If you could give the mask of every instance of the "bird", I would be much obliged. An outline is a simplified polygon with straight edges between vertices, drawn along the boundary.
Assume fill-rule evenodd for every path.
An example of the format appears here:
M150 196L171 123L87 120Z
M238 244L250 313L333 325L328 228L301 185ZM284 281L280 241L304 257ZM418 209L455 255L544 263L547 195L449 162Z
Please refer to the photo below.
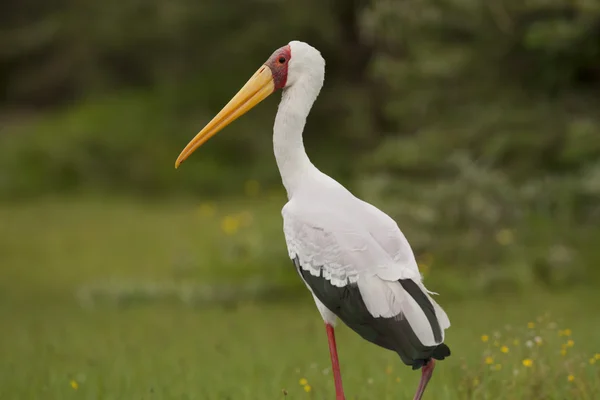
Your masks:
M402 362L414 370L420 369L422 374L413 400L420 400L432 376L436 361L450 356L450 348L444 343L446 330L451 326L448 316L432 297L435 293L426 289L410 244L393 219L378 208L358 198L342 185L318 169L307 156L303 142L303 132L308 115L323 86L325 73L325 60L317 49L304 42L295 40L276 50L224 107L182 150L175 163L175 169L210 138L275 92L281 90L282 94L273 126L273 147L276 161L289 201L282 207L283 229L289 256L297 273L310 292L325 324L337 400L345 400L335 335L336 323L340 320L365 340L398 354Z

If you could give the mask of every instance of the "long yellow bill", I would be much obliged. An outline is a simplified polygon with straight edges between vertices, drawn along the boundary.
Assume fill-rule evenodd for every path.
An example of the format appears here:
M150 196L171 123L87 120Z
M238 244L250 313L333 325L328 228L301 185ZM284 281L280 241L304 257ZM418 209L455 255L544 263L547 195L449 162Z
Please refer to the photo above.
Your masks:
M183 150L178 157L175 163L175 169L192 154L197 149L213 136L232 122L247 112L271 94L272 94L275 88L272 73L269 67L263 65L248 81L242 88L216 116L195 136Z

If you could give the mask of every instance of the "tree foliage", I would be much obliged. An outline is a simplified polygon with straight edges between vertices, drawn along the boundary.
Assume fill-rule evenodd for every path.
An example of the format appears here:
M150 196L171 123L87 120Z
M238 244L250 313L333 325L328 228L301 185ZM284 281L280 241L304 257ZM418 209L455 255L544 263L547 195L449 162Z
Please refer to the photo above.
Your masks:
M442 0L404 1L376 0L363 15L362 27L376 49L369 75L373 81L382 83L386 90L383 111L387 125L371 151L362 159L367 171L362 180L362 192L392 214L411 235L413 246L420 252L432 252L454 266L454 272L464 269L471 272L476 265L485 289L502 282L528 282L536 278L549 284L572 281L582 277L582 268L595 252L587 227L594 226L600 217L600 108L600 3L593 1L574 2L559 0L481 2L465 0ZM498 264L513 266L502 270L493 269Z
M328 85L312 115L307 135L319 140L308 140L321 163L347 175L348 170L338 157L329 157L347 134L370 129L369 124L355 117L350 99L358 99L369 56L369 48L362 49L358 23L362 2L345 0L288 2L261 0L204 1L172 0L87 2L55 1L35 9L33 1L4 3L0 18L4 19L0 33L0 81L5 89L0 100L6 127L2 140L0 191L5 195L30 194L54 190L71 190L87 186L159 193L178 191L231 192L240 187L240 179L255 177L276 184L279 180L272 160L264 156L271 147L272 108L262 107L232 126L222 138L209 144L210 151L191 161L197 166L177 175L172 170L173 160L186 142L229 98L276 48L293 39L306 40L320 49L328 61ZM236 173L242 168L250 172L245 178ZM33 161L23 169L23 159ZM353 148L350 143L343 150L347 153Z
M551 283L557 277L579 277L579 268L561 268L576 264L575 246L592 258L595 250L587 234L600 216L600 3L595 0L306 0L202 0L109 0L102 2L63 0L9 0L0 4L0 121L0 197L7 197L87 190L163 195L177 193L228 194L241 192L245 179L258 179L266 186L281 186L271 153L271 132L275 98L234 124L175 174L172 162L185 144L276 48L294 39L305 40L321 50L327 62L326 85L310 117L305 134L309 154L317 165L396 217L419 253L433 252L447 261L480 266L502 264L508 256L514 269L502 273L527 279L534 275ZM494 241L519 231L521 246L508 253Z
M596 160L600 153L599 125L600 113L597 107L600 91L600 3L593 1L574 2L561 0L529 1L506 0L495 2L452 0L409 1L401 2L378 0L366 14L363 26L377 45L377 56L371 71L374 78L385 82L388 92L384 110L393 127L373 157L389 167L404 170L430 171L444 167L443 160L452 156L453 150L466 151L472 158L485 165L502 168L516 178L553 171L562 172L577 170Z

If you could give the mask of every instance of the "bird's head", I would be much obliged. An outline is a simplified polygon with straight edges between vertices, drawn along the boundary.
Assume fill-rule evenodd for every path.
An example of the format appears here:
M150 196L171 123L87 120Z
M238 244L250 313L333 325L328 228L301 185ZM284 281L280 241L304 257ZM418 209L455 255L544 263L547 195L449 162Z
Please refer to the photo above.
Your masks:
M292 87L298 82L305 79L316 80L321 84L324 78L325 62L319 51L304 42L293 41L288 44L276 50L230 101L189 143L180 154L175 163L175 169L196 150L213 136L232 122L247 112L277 90Z

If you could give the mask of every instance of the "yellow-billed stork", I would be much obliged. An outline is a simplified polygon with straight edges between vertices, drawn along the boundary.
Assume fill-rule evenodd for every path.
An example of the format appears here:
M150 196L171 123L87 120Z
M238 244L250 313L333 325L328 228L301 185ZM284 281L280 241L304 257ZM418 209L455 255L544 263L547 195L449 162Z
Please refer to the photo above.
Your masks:
M451 354L444 342L444 332L450 325L447 315L431 297L424 285L411 247L393 219L377 208L359 199L335 180L318 170L310 161L305 151L302 134L308 114L323 85L325 62L319 51L304 42L293 41L275 51L234 97L187 145L176 160L176 168L207 140L277 90L282 89L282 99L275 119L273 141L275 157L289 200L282 210L284 232L289 254L298 273L312 294L326 326L337 400L345 399L337 353L334 329L337 317L367 341L396 352L404 363L423 371L414 399L420 399L433 372L436 359L440 361Z

